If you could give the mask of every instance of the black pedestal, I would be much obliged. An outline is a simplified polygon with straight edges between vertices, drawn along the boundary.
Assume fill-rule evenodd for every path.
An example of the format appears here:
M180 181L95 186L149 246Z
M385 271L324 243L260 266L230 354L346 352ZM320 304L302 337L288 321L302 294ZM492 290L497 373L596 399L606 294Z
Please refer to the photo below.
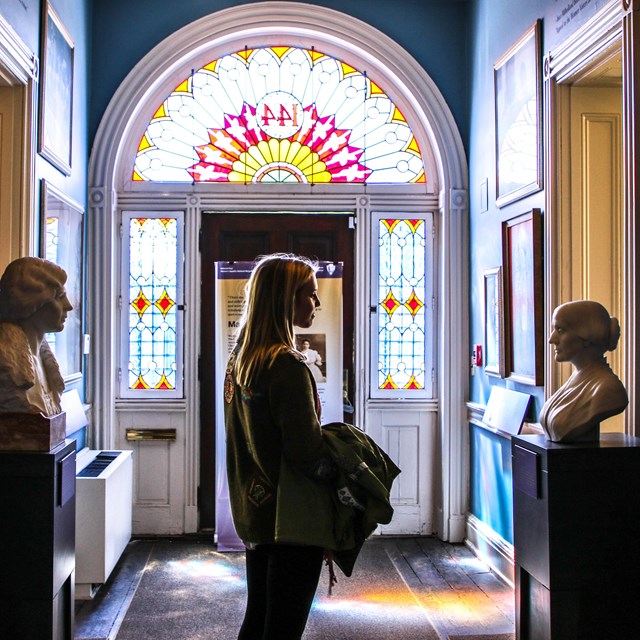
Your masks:
M514 542L516 567L516 640L602 640L609 637L618 640L638 638L637 604L640 600L640 439L619 434L603 434L598 443L555 444L540 436L514 436L512 440L514 505Z
M48 452L0 452L0 628L2 637L24 640L74 640L75 506L75 443L71 442Z

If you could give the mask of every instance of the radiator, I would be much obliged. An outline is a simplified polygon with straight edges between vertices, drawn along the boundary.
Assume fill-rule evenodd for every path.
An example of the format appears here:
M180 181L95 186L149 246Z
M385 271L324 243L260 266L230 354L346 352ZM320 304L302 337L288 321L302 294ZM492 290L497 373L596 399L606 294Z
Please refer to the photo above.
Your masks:
M105 583L130 540L132 531L132 505L133 451L104 451L86 449L78 453L76 467L76 554L75 599L92 599L100 585Z

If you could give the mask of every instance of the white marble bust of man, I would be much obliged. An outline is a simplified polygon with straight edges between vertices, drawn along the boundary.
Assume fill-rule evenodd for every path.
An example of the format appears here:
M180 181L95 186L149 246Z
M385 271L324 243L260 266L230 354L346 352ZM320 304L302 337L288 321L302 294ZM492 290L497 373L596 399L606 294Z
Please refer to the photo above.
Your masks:
M543 405L539 420L549 440L556 442L598 441L600 421L623 412L628 404L628 397L624 385L611 370L604 356L605 351L612 351L617 347L620 331L618 320L612 317L602 305L596 302L583 300L566 303L557 307L553 314L551 335L548 342L554 346L556 362L570 362L574 369L573 374Z
M0 413L12 412L21 413L40 413L48 417L61 413L60 397L64 388L64 383L56 360L44 336L50 332L58 332L62 330L68 313L72 308L65 292L66 272L52 262L37 257L24 257L10 262L0 280Z

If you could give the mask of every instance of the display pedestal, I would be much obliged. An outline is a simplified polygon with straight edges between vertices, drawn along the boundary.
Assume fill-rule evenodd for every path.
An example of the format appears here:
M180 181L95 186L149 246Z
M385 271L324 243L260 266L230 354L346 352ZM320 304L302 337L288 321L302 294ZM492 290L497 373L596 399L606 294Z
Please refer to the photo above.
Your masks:
M47 416L40 414L0 412L0 451L42 451L47 452L64 442L66 433L66 416L65 412L52 416Z
M539 435L512 437L514 514L514 538L516 586L516 640L601 640L605 638L633 638L638 634L637 604L640 600L640 439L619 434L603 434L599 442L567 444L554 443Z
M2 638L26 640L74 640L75 510L75 442L63 442L59 447L46 452L0 451L0 618L0 625Z

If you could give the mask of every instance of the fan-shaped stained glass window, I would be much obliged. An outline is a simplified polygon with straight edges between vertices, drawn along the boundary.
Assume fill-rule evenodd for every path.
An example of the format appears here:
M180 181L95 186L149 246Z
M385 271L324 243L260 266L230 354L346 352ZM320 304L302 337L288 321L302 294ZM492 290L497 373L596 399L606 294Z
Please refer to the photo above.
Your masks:
M422 183L426 181L423 159L416 139L403 114L381 87L362 72L337 59L314 50L283 46L248 49L226 55L193 72L158 107L139 143L132 177L134 181L167 182L296 183Z

